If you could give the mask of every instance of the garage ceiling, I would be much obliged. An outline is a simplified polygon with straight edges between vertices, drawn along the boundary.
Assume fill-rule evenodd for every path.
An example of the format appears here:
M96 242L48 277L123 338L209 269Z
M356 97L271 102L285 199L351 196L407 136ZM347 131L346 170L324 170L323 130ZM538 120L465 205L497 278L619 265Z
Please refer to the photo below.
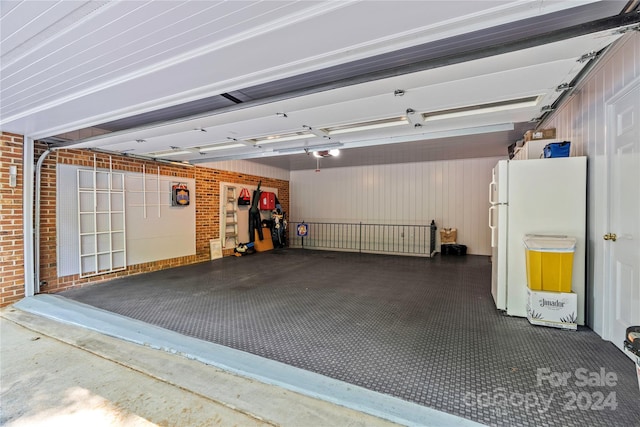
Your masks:
M316 167L311 151L341 148L341 157L324 160L323 167L504 155L507 148L549 110L567 90L560 89L575 80L594 57L640 21L636 2L618 1L303 1L84 1L4 1L0 2L0 96L0 129L63 146L93 148L191 163L207 163L231 159L247 159L292 170Z

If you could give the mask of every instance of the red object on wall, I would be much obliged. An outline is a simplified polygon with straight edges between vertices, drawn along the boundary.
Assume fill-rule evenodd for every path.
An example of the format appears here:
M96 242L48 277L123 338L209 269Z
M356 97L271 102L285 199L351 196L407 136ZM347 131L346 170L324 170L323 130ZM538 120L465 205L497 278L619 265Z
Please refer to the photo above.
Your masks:
M262 192L260 196L260 200L259 207L262 210L272 210L276 208L275 195L273 192Z

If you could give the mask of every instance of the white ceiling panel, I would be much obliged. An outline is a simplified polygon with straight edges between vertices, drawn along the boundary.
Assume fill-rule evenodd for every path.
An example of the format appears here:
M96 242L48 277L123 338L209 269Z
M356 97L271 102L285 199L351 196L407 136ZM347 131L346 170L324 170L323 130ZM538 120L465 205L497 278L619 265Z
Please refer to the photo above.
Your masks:
M75 29L60 36L56 43L57 49L46 53L36 50L30 55L3 68L3 107L5 116L19 109L31 109L36 106L70 98L73 92L78 96L141 77L154 71L236 42L258 34L256 22L265 27L263 18L272 24L274 20L281 20L284 13L297 14L303 5L287 7L281 1L276 9L270 3L248 2L113 2L108 7L102 8L95 18L82 23ZM216 68L227 70L223 78L231 72L226 61L214 58L208 63L193 64L191 69L170 69L185 77L198 75L216 78ZM309 9L312 2L303 7Z
M0 51L3 55L8 53L20 46L24 41L36 37L43 27L48 27L52 23L56 23L75 10L79 5L74 2L60 2L44 1L22 2L6 2L2 2L2 17L0 20L0 35L2 38L2 45Z
M481 55L462 62L447 58L447 46L461 46L460 39L481 51L478 40L498 40L502 31L514 31L520 21L532 40L545 33L535 32L548 15L555 31L560 20L609 17L618 13L626 2L517 0L475 1L178 1L99 1L49 2L8 0L1 3L0 118L1 130L24 134L35 139L76 134L101 135L76 142L76 147L95 147L138 154L186 148L191 152L171 159L200 161L204 158L263 157L279 154L278 149L341 142L344 148L432 139L472 132L484 133L488 130L520 132L523 122L540 115L540 107L552 104L562 94L554 88L573 79L584 66L575 60L589 51L599 51L619 37L610 30L578 37L563 36L556 42L524 42L522 48ZM322 134L300 140L252 146L248 139L301 131L304 125L317 129L403 115L409 107L420 113L539 95L538 105L425 123L419 129L409 125L322 138ZM108 125L101 131L100 125L190 103L216 97L217 111L110 133ZM313 72L345 73L360 60L385 61L388 54L400 58L385 78L371 78L314 90ZM402 71L403 49L434 45L434 51L445 55L438 65L415 72ZM247 147L198 153L198 147L239 139ZM306 75L308 91L288 95L286 80ZM250 97L253 88L269 85L283 96L262 99ZM392 96L395 89L406 90L403 97ZM287 112L287 119L276 117L276 112ZM414 53L406 53L407 66L412 60Z
M397 127L381 130L344 134L332 139L347 143L366 140L375 135L411 135L418 139L422 133L505 123L518 123L539 116L541 106L552 104L560 94L554 89L562 83L571 80L582 66L576 59L593 49L600 49L618 37L608 34L597 34L469 62L361 84L218 114L127 132L107 134L85 142L79 146L133 150L139 154L165 150L173 146L192 147L220 142L233 138L244 140L256 137L303 130L303 124L318 129L327 127L404 115L407 108L412 108L418 113L422 113L531 96L540 96L538 104L527 108L424 123L422 129L417 131L410 126ZM394 88L403 88L407 92L401 97L393 96ZM323 138L311 138L306 143L322 143ZM286 112L287 118L276 117L276 112ZM194 128L206 128L207 132L194 132ZM262 150L268 152L279 145L273 145ZM148 142L142 145L136 143L137 138ZM222 151L211 155L227 156ZM249 151L253 154L256 149L250 146ZM286 143L288 147L296 144Z
M21 60L2 68L2 116L6 122L64 105L76 117L66 126L68 114L56 115L62 123L44 123L36 129L34 121L23 130L38 137L70 130L79 123L89 126L126 116L248 86L347 61L516 19L572 6L574 2L507 1L443 2L291 2L274 1L270 2L111 2L97 10L70 29L60 28L55 43L43 43L43 49L35 48ZM104 89L115 93L113 103L108 96L103 108L78 109L76 99L87 105L103 103ZM403 19L389 19L404 10ZM175 20L174 25L165 25L167 17ZM83 111L85 117L79 118L78 111ZM354 23L358 23L358 31L353 30ZM21 8L31 8L28 2ZM146 85L154 89L144 91Z

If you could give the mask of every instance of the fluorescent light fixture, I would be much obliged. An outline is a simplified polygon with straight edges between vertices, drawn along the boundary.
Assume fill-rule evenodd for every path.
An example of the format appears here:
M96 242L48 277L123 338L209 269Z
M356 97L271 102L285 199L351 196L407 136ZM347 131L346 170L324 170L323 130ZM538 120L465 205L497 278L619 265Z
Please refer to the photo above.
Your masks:
M442 130L438 131L424 131L417 133L415 132L397 136L375 136L371 138L365 138L355 141L348 141L348 148L357 148L408 142L421 141L443 138L455 137L469 135L483 134L495 132L513 131L515 128L513 123L503 123L501 124ZM423 126L422 130L426 129Z
M329 154L332 156L336 157L339 156L340 152L340 150L338 149L331 149L330 151L329 149Z
M248 139L246 141L259 145L278 142L282 142L315 137L315 134L308 132L295 132L292 133L273 135Z
M398 117L382 119L358 123L357 123L325 128L324 131L331 135L353 132L383 128L409 124L408 118L404 117Z
M171 150L169 150L158 152L152 152L145 155L154 157L165 157L182 155L189 154L193 154L195 153L194 149L183 148L176 146L170 146Z
M246 145L244 144L238 143L235 143L231 144L222 144L203 147L200 147L199 150L201 152L207 152L219 150L230 149L235 148L246 147Z
M151 156L156 157L165 157L182 155L189 154L193 154L193 152L192 151L182 150L173 150L171 151L155 153L150 153Z
M282 154L302 152L318 151L341 147L344 145L338 141L334 143L313 145L311 146L303 146L283 148L274 150L276 152Z
M447 119L503 111L536 106L538 101L538 96L530 97L490 103L431 112L422 114L425 121L429 121Z

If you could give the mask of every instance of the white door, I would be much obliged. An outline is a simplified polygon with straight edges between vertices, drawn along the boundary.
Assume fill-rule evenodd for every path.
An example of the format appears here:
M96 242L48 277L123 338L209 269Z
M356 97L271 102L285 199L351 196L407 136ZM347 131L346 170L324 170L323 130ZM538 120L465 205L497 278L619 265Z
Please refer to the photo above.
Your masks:
M640 82L636 82L634 86L608 105L608 125L610 129L608 136L607 147L609 170L609 227L605 236L605 253L609 260L608 264L610 281L607 287L609 291L607 308L608 338L621 348L626 328L632 325L640 325Z

